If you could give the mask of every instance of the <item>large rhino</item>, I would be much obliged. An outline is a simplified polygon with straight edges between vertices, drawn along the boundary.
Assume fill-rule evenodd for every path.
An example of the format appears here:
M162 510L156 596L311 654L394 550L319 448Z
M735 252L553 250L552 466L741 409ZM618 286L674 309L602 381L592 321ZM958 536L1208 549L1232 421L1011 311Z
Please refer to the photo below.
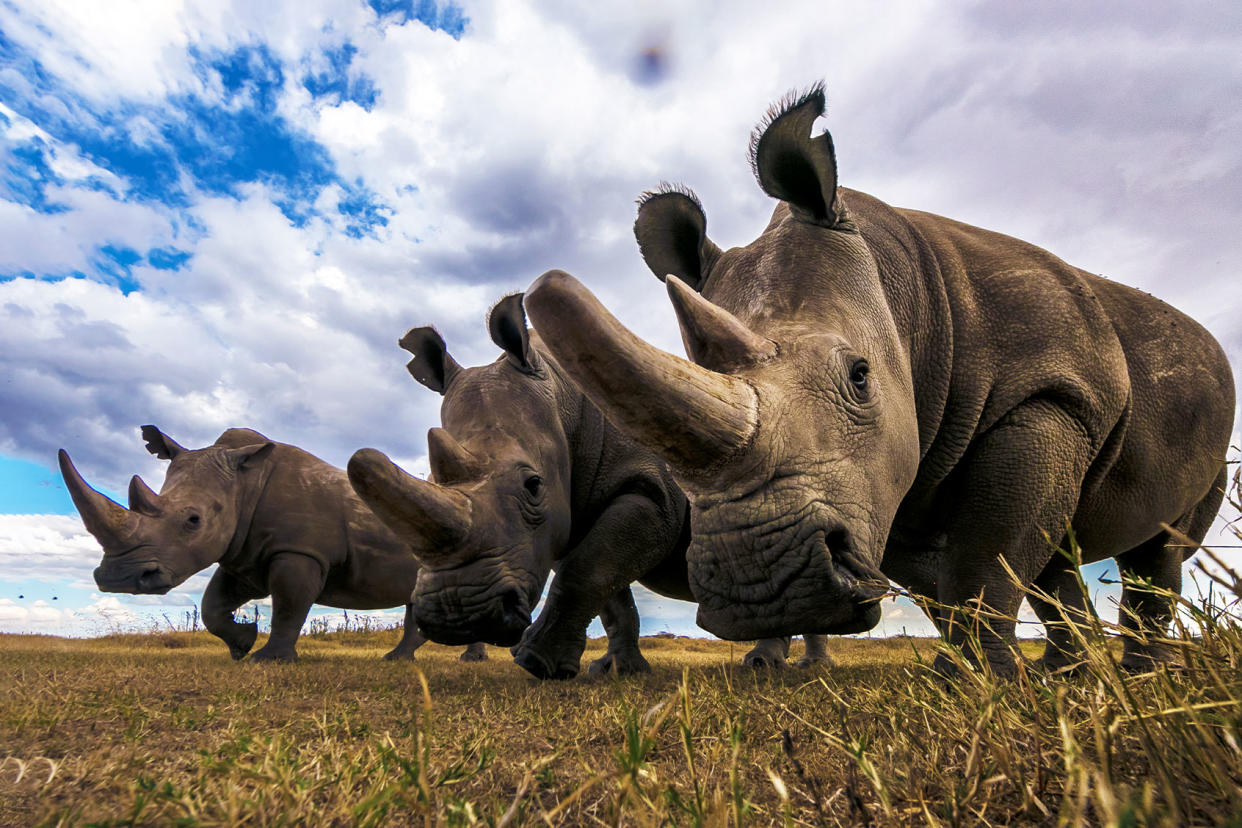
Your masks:
M409 602L419 572L410 547L385 527L354 494L345 472L296 447L271 441L252 429L228 429L210 447L194 450L184 448L150 424L141 428L149 452L170 462L161 492L157 495L136 474L130 481L128 510L86 484L63 449L59 453L60 472L87 528L103 546L104 557L93 577L104 592L163 594L213 563L219 564L204 593L201 612L204 626L227 644L234 659L244 658L256 640L257 624L236 622L232 614L245 602L272 595L271 634L267 643L250 658L256 661L295 661L297 640L312 603L360 611L406 605L404 636L385 659L410 658L424 641L413 622ZM464 661L486 659L485 646L474 643L462 657Z
M609 640L607 653L589 666L590 672L634 673L650 670L638 647L638 616L629 586L636 580L666 596L691 600L684 555L688 540L687 501L662 462L616 430L565 377L526 322L520 293L501 300L489 315L488 332L504 353L492 364L464 369L448 354L442 337L431 327L411 329L399 343L414 355L407 368L418 382L443 395L442 424L428 433L431 480L421 480L401 470L377 449L361 449L349 460L348 473L357 493L395 532L417 546L422 565L413 597L414 614L422 632L435 641L449 644L477 640L513 647L516 662L538 678L569 678L577 675L589 620L600 615ZM787 637L760 641L743 661L754 666L781 666L790 648ZM826 660L823 638L811 637L802 664ZM531 624L531 614L552 568L556 570L542 614Z
M834 149L829 134L810 135L825 105L821 86L774 109L752 139L752 163L762 190L780 201L762 235L745 247L723 251L707 237L705 213L691 193L667 187L642 199L634 230L645 262L667 285L692 363L651 347L626 330L572 277L553 270L527 291L527 310L560 365L619 428L667 460L692 501L690 577L702 627L724 638L854 632L874 627L887 578L943 605L984 609L980 639L987 662L1002 675L1013 670L1014 620L1024 593L1004 569L1064 602L1072 616L1087 612L1070 559L1053 551L1071 525L1086 562L1115 557L1123 572L1176 592L1188 548L1161 527L1166 523L1196 542L1203 538L1221 503L1234 404L1232 372L1217 342L1197 323L1150 295L1077 269L1031 244L924 212L893 208L866 194L838 187ZM1122 596L1122 625L1158 634L1171 619L1169 601L1127 585ZM1049 602L1031 601L1049 633L1043 663L1060 668L1075 659L1074 639ZM1137 670L1170 656L1156 640L1126 637L1122 663ZM966 642L972 611L940 609L933 617L950 643Z

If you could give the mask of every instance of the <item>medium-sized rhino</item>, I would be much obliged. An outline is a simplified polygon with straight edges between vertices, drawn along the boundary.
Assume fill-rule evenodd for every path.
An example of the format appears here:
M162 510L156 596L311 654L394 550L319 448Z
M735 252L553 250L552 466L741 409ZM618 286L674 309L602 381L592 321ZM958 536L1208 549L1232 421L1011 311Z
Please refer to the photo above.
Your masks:
M689 541L686 499L662 461L617 431L546 356L536 333L527 329L520 293L501 299L488 318L489 334L505 353L493 364L463 369L448 353L440 335L430 327L411 329L399 343L414 355L407 368L418 382L443 395L442 428L431 428L428 438L432 482L418 479L401 470L379 451L363 448L352 457L347 468L357 493L398 534L415 546L423 564L413 596L413 610L421 631L435 641L448 644L476 640L513 647L516 663L539 678L571 678L578 673L588 623L598 614L608 635L608 653L590 665L590 672L636 673L650 670L638 647L638 617L629 585L637 581L665 596L691 601L684 554ZM744 659L753 666L782 666L790 648L788 637L762 640ZM827 660L823 638L811 637L802 664ZM556 570L542 614L531 624L531 616L551 569Z
M409 603L419 566L408 545L393 534L355 495L344 472L297 447L274 442L252 429L227 429L212 446L195 450L185 449L150 424L140 430L150 453L171 461L160 494L156 494L136 474L130 481L128 510L87 485L62 448L58 457L63 478L86 527L104 547L103 561L93 574L98 587L105 592L163 594L213 563L219 564L202 597L202 616L205 627L227 644L234 659L244 658L256 640L257 624L235 622L233 614L243 603L272 595L271 635L265 646L251 656L254 661L295 661L295 645L312 603L359 611L406 605L404 636L385 659L409 658L425 640L416 630ZM462 660L486 659L483 644L471 644Z

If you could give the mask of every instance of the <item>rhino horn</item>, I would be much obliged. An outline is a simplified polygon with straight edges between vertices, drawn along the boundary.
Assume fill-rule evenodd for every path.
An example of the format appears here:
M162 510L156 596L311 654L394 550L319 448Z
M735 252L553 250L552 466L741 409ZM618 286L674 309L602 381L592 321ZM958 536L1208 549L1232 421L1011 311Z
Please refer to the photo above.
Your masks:
M348 476L355 491L380 519L401 538L415 548L420 558L439 547L457 545L468 535L471 523L471 502L465 494L412 476L397 466L380 451L363 448L354 453L347 466Z
M481 468L480 461L444 429L437 427L428 431L429 462L433 479L442 486L471 479L477 476Z
M67 452L62 449L58 453L58 460L63 479L86 528L107 550L130 546L137 528L139 516L89 486L75 468Z
M716 371L729 372L775 356L778 351L776 343L750 330L747 326L726 310L706 299L676 276L669 274L665 280L668 293L676 313L687 354L693 362Z
M526 293L525 306L546 346L579 387L611 421L643 445L655 451L679 471L692 475L747 445L756 433L758 401L754 390L741 379L705 368L649 345L624 327L580 282L564 272L552 270L540 277Z
M159 496L143 482L139 475L134 475L131 479L129 487L129 509L134 512L154 517L159 516L163 511Z

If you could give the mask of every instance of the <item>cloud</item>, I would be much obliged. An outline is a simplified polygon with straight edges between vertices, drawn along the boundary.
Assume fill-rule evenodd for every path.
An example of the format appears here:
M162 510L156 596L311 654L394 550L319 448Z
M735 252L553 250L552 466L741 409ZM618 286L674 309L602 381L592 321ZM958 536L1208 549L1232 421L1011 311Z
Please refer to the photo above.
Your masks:
M56 515L22 515L0 514L0 580L60 583L93 589L92 572L99 562L101 551L95 539L86 532L78 516Z

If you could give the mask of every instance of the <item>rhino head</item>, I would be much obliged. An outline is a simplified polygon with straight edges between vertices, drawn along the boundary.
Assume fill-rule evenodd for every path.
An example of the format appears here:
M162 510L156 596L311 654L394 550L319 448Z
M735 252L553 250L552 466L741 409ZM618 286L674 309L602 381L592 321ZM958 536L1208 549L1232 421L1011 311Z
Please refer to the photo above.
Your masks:
M723 251L707 238L704 211L691 192L667 188L642 200L635 230L645 261L666 283L690 362L655 348L630 333L575 279L557 270L544 274L526 293L527 310L559 365L622 431L666 460L691 501L692 540L686 556L701 627L723 638L739 640L804 633L850 633L872 628L880 618L878 600L888 585L879 568L893 516L916 474L920 453L909 360L879 279L876 260L850 220L836 188L836 162L828 133L810 138L811 123L823 112L823 92L818 88L775 113L752 141L753 164L763 190L782 201L765 232L749 246Z
M259 442L236 449L216 444L200 450L187 450L152 425L142 426L142 435L151 454L171 461L160 493L155 493L136 474L130 481L127 509L86 484L63 449L57 454L63 479L88 531L100 542L104 551L102 562L93 573L97 586L104 592L163 594L224 556L236 531L240 506L237 493L239 472L262 461L275 445L256 434Z
M482 641L506 647L517 643L528 626L557 552L565 547L570 530L569 449L561 418L562 408L558 379L539 353L526 326L520 293L502 299L489 315L488 326L492 339L505 353L493 364L463 369L448 353L441 335L429 327L411 329L398 343L414 355L406 367L418 382L443 395L441 423L427 433L431 479L423 480L406 473L375 449L361 449L350 459L348 473L356 492L392 530L414 547L421 566L411 603L420 629L429 639L450 645Z

